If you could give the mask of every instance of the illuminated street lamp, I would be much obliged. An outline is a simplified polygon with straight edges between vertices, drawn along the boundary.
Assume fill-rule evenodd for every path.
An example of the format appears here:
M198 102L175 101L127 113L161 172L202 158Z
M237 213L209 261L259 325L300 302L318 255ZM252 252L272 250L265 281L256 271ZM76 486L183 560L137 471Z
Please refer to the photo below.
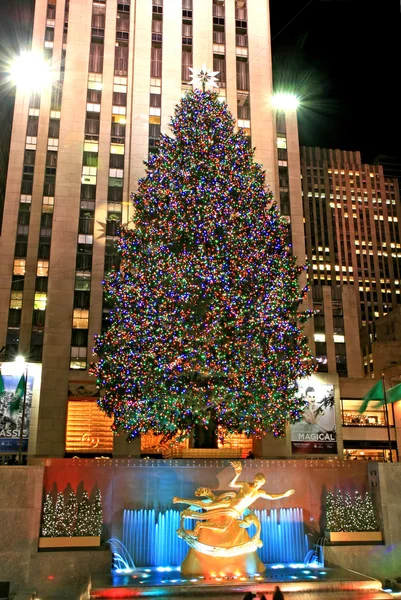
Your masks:
M45 60L43 54L36 52L25 52L11 62L10 69L10 81L20 89L27 91L38 92L48 86L51 81L52 75L49 61Z
M25 361L24 357L20 355L15 357L15 363L19 366L24 369L24 385L23 406L22 415L20 429L19 454L18 452L18 464L21 465L22 463L22 456L23 434L25 417L26 405L26 399L28 380L28 365Z
M296 111L299 105L299 98L295 94L287 93L277 93L272 96L271 101L272 105L276 110L291 111Z

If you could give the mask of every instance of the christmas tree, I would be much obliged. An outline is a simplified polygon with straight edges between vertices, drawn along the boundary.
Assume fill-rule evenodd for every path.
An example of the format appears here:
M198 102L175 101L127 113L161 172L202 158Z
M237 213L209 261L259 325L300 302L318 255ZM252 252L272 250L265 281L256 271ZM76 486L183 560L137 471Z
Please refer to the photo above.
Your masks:
M354 512L354 505L351 496L349 492L345 492L344 499L344 517L345 515L342 531L355 531Z
M78 504L77 499L75 494L72 490L65 505L64 513L65 533L66 536L71 536L76 535L75 532L77 524L78 508Z
M42 518L41 532L41 536L46 537L51 537L55 535L55 510L53 500L50 494L47 492L43 507Z
M354 520L354 531L365 531L365 505L364 500L361 495L357 490L355 493L353 512Z
M336 531L346 531L347 517L345 507L344 497L341 491L338 491L335 497L334 502L334 512L336 516L336 523L337 527Z
M87 536L92 535L90 531L91 519L91 508L89 500L88 493L84 491L78 506L78 514L75 535L80 536Z
M364 520L364 531L376 531L379 529L375 513L371 496L369 492L366 492L364 500L364 510L363 514Z
M54 519L55 523L54 528L54 535L59 537L66 535L65 510L65 502L63 493L59 492L57 495L55 508Z
M102 531L103 519L102 504L101 493L99 489L97 489L95 495L94 501L91 505L90 516L90 535L95 536L100 536Z
M278 436L284 435L286 424L300 419L304 403L296 397L297 380L311 375L313 368L302 325L308 315L299 309L307 291L298 289L301 270L288 247L288 224L281 216L266 186L264 173L242 131L235 133L235 122L226 105L215 93L196 90L187 94L176 108L171 127L174 137L161 136L159 154L149 157L146 173L133 197L135 208L132 227L122 229L118 243L121 265L106 284L106 294L113 307L108 331L97 339L96 352L100 360L92 369L104 394L98 403L108 415L114 417L114 430L132 437L149 432L183 440L197 427L259 436L269 431Z

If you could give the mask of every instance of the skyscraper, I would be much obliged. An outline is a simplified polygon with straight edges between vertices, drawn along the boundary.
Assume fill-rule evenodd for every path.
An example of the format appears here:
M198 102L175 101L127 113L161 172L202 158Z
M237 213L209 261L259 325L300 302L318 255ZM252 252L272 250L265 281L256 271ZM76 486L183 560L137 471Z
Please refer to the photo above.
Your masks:
M282 119L277 139L275 111L271 107L272 84L268 1L222 0L56 0L36 0L32 48L52 64L53 82L38 93L27 94L22 88L17 90L1 243L0 346L5 342L9 358L20 352L31 362L42 363L41 389L35 434L30 441L29 454L63 456L65 452L111 452L110 421L96 408L94 382L88 375L94 336L107 326L109 308L104 301L101 282L117 261L114 243L120 224L128 224L131 212L130 192L135 191L138 178L142 176L149 152L156 152L159 133L167 133L169 120L179 99L190 86L190 68L205 65L219 72L220 92L256 150L256 159L264 165L267 181L282 203L284 212L291 218L295 254L304 262L302 207L299 179L299 150L295 115Z
M401 302L401 246L400 233L401 207L397 179L385 178L382 166L362 164L360 153L316 148L301 148L302 181L305 224L305 236L309 267L309 279L315 286L353 287L358 298L359 326L369 326L372 333L374 320L390 312ZM315 319L315 331L324 336L325 332L316 329L323 320L319 314ZM369 355L370 351L366 348L363 356ZM370 372L365 363L365 375ZM323 351L316 347L316 355Z

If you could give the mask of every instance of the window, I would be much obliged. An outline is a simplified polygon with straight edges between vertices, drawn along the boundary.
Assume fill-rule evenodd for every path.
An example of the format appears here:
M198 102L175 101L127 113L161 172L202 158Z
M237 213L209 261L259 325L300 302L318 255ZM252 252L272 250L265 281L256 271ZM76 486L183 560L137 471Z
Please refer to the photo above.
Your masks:
M86 329L72 329L72 347L74 347L87 348L88 342L88 330Z
M34 298L34 310L45 310L46 308L47 298L47 294L45 293L40 292L36 292Z
M219 78L219 83L221 87L225 87L226 85L226 63L225 58L219 58L214 56L213 59L213 70L215 71L219 71L218 80Z
M237 81L237 90L249 90L249 66L247 61L237 59L236 63Z
M162 74L162 48L152 46L151 51L151 77L161 78Z
M90 103L100 104L101 102L101 91L97 89L88 89L87 92L87 102Z
M90 275L86 275L82 274L84 275L78 275L76 276L75 285L75 290L80 291L89 291L91 286L91 279Z
M14 260L14 264L13 273L15 275L25 276L25 269L26 263L25 259L24 259L19 258Z
M126 76L128 73L128 46L120 45L115 47L115 75L122 76Z
M117 31L124 32L128 32L129 30L129 15L124 13L119 12L117 15L117 23L116 27Z
M122 202L123 194L123 190L122 186L120 187L113 186L108 188L108 202Z
M89 68L89 72L94 73L102 73L103 69L103 56L104 48L103 44L91 42L90 47Z
M23 293L22 291L11 291L10 309L22 309L22 305Z
M385 407L383 406L377 408L377 401L370 402L365 412L361 414L359 410L363 401L359 399L342 399L342 417L343 425L350 426L377 426L386 427L386 420ZM389 422L390 426L394 425L393 411L391 405L388 406Z
M73 328L78 329L88 329L89 321L89 310L82 309L80 308L75 308L73 314Z
M74 307L77 309L87 309L88 311L90 304L90 290L75 290L74 293Z
M81 244L93 244L93 236L91 235L78 234L78 243Z
M37 276L40 277L48 277L49 271L49 261L45 260L38 260L37 265Z
M189 68L192 67L192 51L190 48L184 47L182 51L182 81L190 81L190 73ZM160 104L156 105L156 104L153 106L160 106ZM155 94L150 95L153 96L151 95L156 96Z
M83 347L71 346L70 365L70 369L74 369L85 370L87 362L86 364L87 347Z
M127 94L125 93L117 92L113 92L113 105L120 106L126 106L127 100Z
M116 154L112 153L111 155L110 153L110 169L120 169L120 170L124 169L124 155L122 154Z

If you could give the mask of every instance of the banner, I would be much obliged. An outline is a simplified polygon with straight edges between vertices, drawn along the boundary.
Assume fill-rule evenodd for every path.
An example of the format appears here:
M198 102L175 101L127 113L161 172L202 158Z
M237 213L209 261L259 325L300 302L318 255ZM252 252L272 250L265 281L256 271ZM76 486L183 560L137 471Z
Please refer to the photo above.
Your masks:
M33 377L28 376L27 383L26 396L25 393L25 374L12 375L0 373L0 453L9 453L19 452L23 405L25 395L25 410L22 445L22 451L26 452L28 448L28 440L32 401Z
M334 399L334 386L317 383L311 380L299 383L299 395L305 402L305 406L302 420L295 424L291 425L292 454L337 454L336 427Z

